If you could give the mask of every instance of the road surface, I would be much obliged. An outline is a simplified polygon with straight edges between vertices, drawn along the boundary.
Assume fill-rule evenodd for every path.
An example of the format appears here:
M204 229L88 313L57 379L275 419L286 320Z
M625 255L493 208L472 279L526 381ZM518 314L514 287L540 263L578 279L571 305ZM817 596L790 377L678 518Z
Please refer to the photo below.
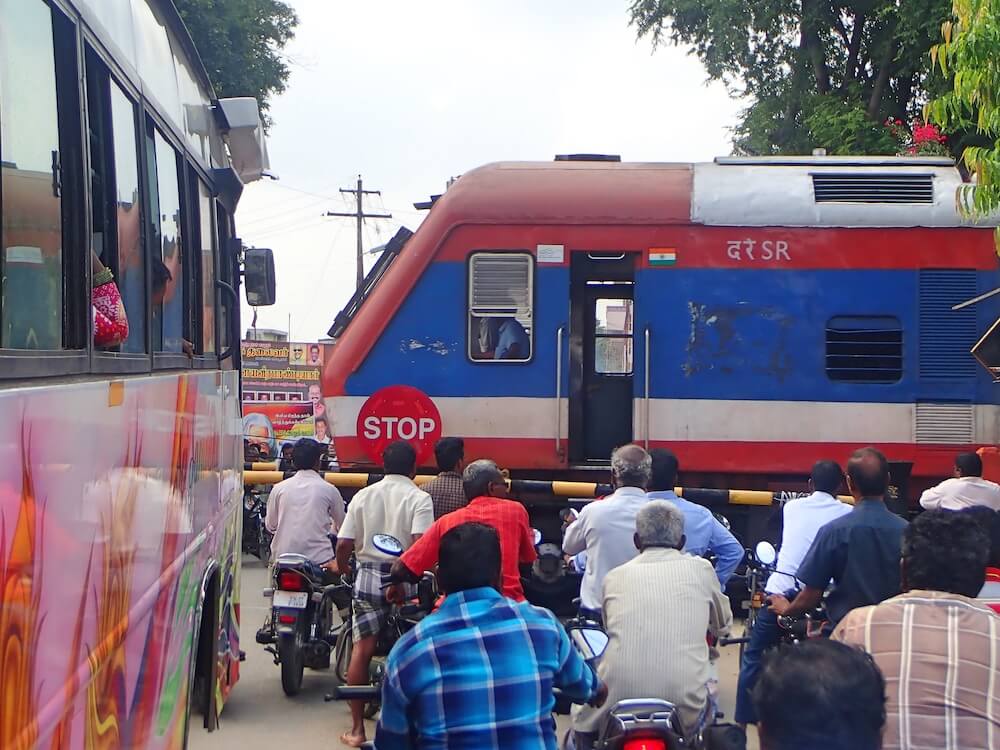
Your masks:
M306 670L302 692L294 698L287 698L281 690L279 673L270 656L253 640L268 611L260 592L266 583L266 568L255 558L247 556L243 568L241 603L241 646L246 652L246 660L241 667L241 677L222 714L220 730L210 734L201 729L199 718L194 719L189 741L189 750L272 750L281 746L338 748L338 735L351 727L347 703L323 703L323 696L335 682L332 673ZM723 649L720 664L720 703L727 720L732 719L739 651L733 646ZM558 721L560 739L569 723L568 717L559 716ZM747 749L757 750L756 734L751 730ZM374 735L374 724L369 724L369 739Z

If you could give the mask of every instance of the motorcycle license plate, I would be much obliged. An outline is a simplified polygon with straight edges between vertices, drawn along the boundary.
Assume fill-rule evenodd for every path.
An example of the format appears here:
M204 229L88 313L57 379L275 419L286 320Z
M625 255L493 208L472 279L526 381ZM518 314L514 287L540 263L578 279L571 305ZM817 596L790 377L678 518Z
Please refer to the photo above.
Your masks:
M277 608L283 607L301 609L306 607L309 596L307 592L289 592L277 590L273 592L272 605Z

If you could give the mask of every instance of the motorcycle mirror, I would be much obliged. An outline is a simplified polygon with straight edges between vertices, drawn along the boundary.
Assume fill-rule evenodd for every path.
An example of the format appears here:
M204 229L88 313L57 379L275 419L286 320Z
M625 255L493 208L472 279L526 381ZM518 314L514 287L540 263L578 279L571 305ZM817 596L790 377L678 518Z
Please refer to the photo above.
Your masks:
M586 661L591 661L597 659L603 654L607 647L609 639L607 634L601 628L574 628L570 633L574 644Z
M372 538L372 543L375 548L384 554L396 557L400 556L404 550L401 542L393 536L386 534L375 534Z
M537 547L541 543L542 539L542 533L536 527L531 529L533 537L533 544Z
M713 511L713 515L718 522L728 531L731 531L731 525L729 521L725 516L720 513Z
M772 565L775 561L777 557L776 551L773 545L766 541L761 541L756 545L755 554L759 561L765 565Z

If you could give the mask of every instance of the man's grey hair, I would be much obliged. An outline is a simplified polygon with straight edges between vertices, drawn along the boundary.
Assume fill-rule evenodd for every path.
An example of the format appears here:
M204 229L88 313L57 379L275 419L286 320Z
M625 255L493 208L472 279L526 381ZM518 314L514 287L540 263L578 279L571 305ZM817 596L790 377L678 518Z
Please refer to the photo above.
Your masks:
M684 516L681 510L671 503L664 500L650 500L638 512L636 516L636 529L641 547L646 547L650 546L679 548L684 532Z
M470 463L465 467L462 478L464 491L467 499L471 500L475 498L486 494L490 483L505 481L503 475L495 462L488 459L480 459Z
M632 444L618 447L612 454L611 459L612 474L619 480L620 485L644 488L648 487L652 474L652 459L648 452L639 446Z

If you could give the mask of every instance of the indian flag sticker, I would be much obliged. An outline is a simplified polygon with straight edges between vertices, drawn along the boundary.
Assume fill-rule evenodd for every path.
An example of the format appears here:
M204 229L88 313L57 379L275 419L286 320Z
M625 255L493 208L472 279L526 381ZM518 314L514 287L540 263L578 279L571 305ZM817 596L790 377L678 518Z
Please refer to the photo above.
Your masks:
M674 248L650 248L648 254L648 258L650 266L655 267L665 267L675 265L677 261L677 255Z

